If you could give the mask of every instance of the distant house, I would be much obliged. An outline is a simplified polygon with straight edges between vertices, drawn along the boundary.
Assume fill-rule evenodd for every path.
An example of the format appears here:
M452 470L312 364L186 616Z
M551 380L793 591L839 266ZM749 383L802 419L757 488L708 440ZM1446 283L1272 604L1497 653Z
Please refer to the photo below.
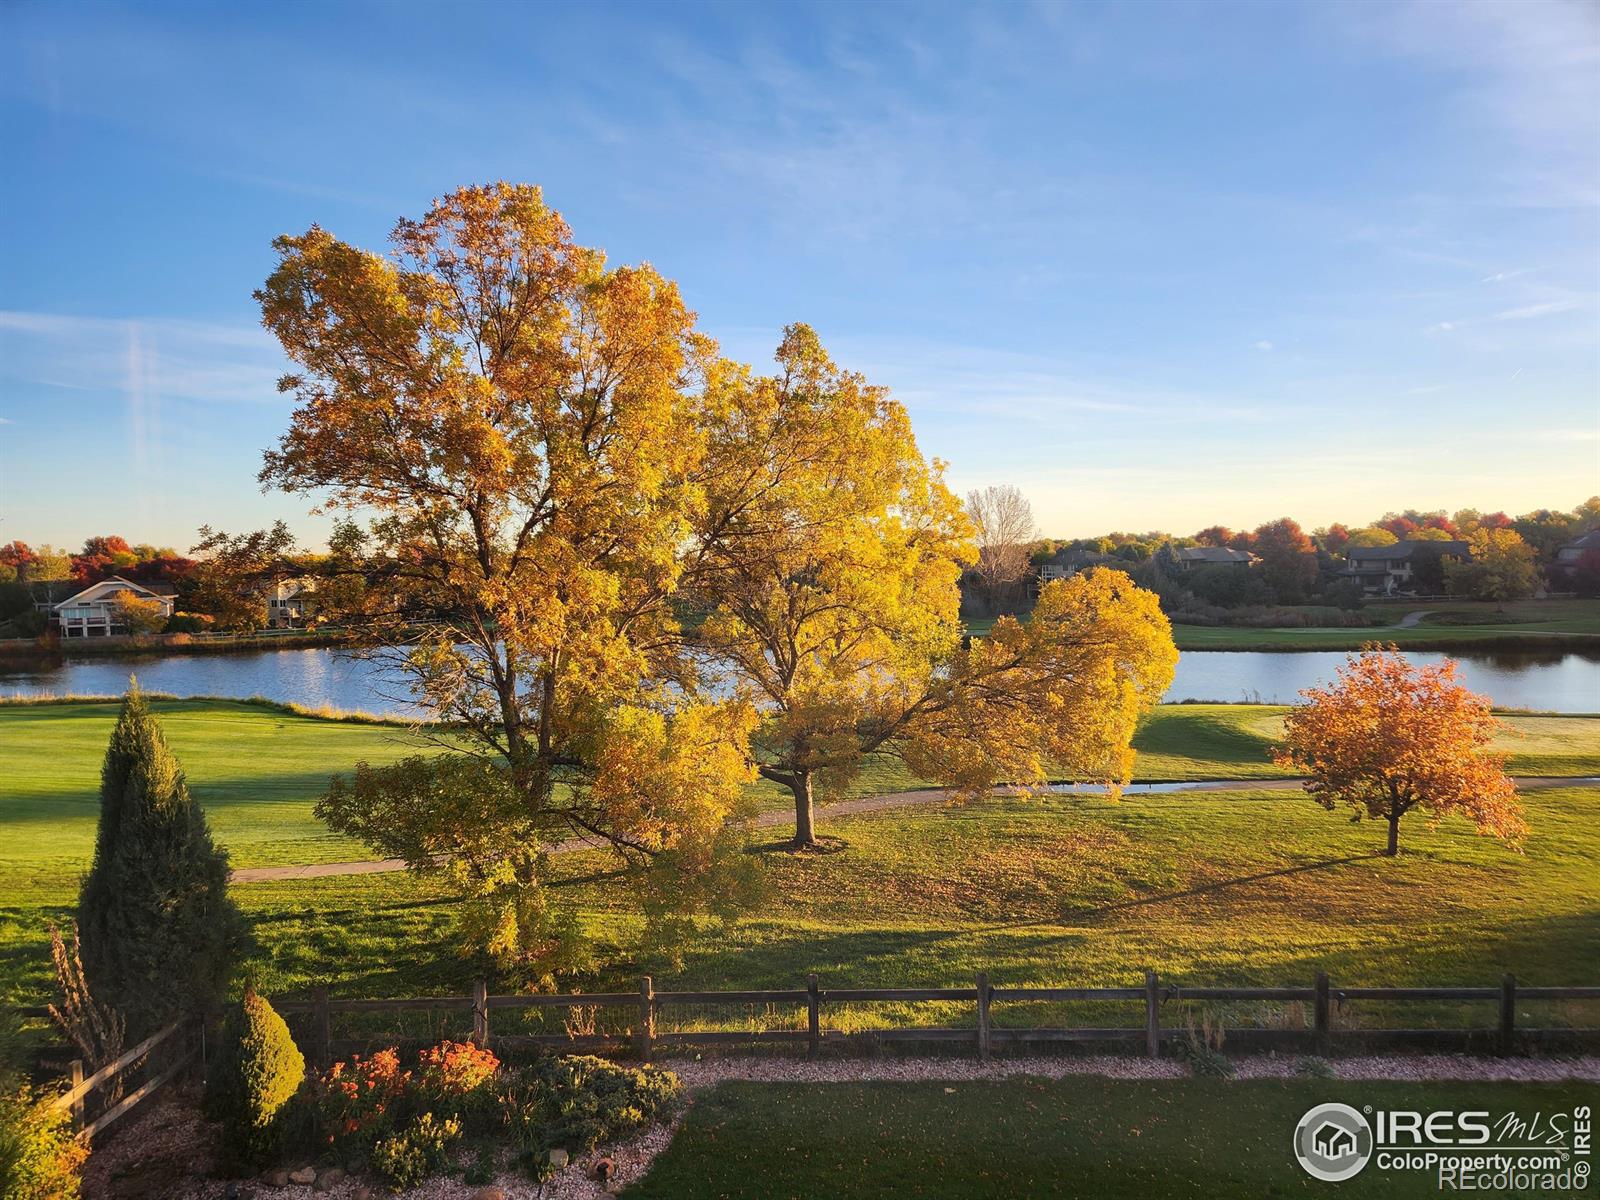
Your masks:
M1051 562L1040 566L1037 573L1038 579L1041 584L1070 577L1073 571L1063 563Z
M46 612L62 638L102 637L129 632L120 620L118 601L126 596L159 603L163 617L171 617L175 607L176 589L169 583L138 583L115 575L85 587L76 583L59 583L43 589L44 600L36 593L36 606ZM62 599L54 598L60 591L70 591Z
M1469 543L1459 540L1402 540L1390 545L1371 547L1354 547L1347 550L1345 576L1357 580L1367 595L1393 595L1415 592L1418 556L1437 554L1440 560L1471 560Z
M1593 554L1600 555L1600 528L1592 530L1575 540L1559 547L1556 552L1553 567L1552 575L1559 575L1564 577L1573 570L1586 555Z
M1224 547L1204 546L1178 547L1175 552L1177 561L1181 569L1188 570L1203 566L1222 565L1246 569L1260 561L1258 556L1250 552Z
M1093 567L1110 564L1126 567L1127 563L1112 556L1079 550L1058 553L1056 557L1039 566L1030 591L1036 596L1039 588L1052 581L1064 580Z
M287 579L268 584L264 589L268 613L268 627L276 629L295 628L305 628L308 616L309 602L314 592L314 581L307 579Z

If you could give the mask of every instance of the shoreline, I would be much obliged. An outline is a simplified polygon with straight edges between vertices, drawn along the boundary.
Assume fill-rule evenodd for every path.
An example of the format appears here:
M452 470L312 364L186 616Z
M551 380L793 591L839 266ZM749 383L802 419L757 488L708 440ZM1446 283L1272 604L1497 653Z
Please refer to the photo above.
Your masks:
M210 694L179 695L159 690L144 690L146 700L161 703L206 703L253 706L309 719L383 725L448 727L447 723L424 717L410 717L324 707L318 708L259 695L245 697ZM0 709L90 704L120 704L123 698L121 693L11 694L0 693ZM1211 707L1286 710L1293 706L1287 702L1203 699L1187 697L1181 699L1160 701L1159 708ZM1498 715L1591 719L1600 719L1600 710L1576 712L1497 705L1491 710ZM1137 783L1168 782L1147 779L1131 781Z
M297 632L280 634L218 635L168 634L71 639L10 639L0 642L0 663L10 660L29 661L43 659L97 658L127 656L152 656L349 647L371 646L353 632L331 631L327 633Z
M1292 645L1281 640L1263 641L1242 637L1236 640L1222 640L1201 644L1186 645L1176 631L1186 627L1174 625L1175 641L1181 653L1231 652L1276 653L1353 652L1373 643L1396 646L1401 652L1495 653L1500 652L1568 654L1577 653L1600 657L1600 634L1577 634L1531 631L1483 636L1432 636L1412 638L1385 636L1396 631L1392 626L1353 632L1362 636L1340 637L1331 636L1314 644ZM1303 636L1320 634L1318 629L1256 631L1261 633ZM1213 626L1194 626L1189 628L1217 629Z
M1429 632L1423 636L1406 636L1414 627L1251 629L1230 627L1173 625L1174 641L1180 653L1282 653L1355 652L1374 642L1416 652L1588 654L1600 658L1600 634L1529 631L1488 634ZM219 653L264 653L273 651L327 648L375 649L378 645L352 632L203 637L182 634L45 641L19 639L0 641L0 663ZM1227 635L1190 643L1185 630L1227 631Z

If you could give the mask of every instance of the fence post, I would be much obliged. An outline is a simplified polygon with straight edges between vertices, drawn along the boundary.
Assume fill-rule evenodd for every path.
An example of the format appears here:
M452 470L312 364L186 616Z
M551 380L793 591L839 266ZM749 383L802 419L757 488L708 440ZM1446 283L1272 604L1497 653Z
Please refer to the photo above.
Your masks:
M319 1067L326 1068L331 1064L331 1012L329 1006L328 987L319 985L313 991L313 1042L315 1061Z
M1315 1043L1318 1054L1326 1054L1329 1046L1330 1034L1330 981L1326 972L1319 971L1316 976L1315 985L1314 1016Z
M71 1104L71 1126L74 1132L80 1130L83 1126L85 1112L84 1097L80 1096ZM70 1086L75 1089L83 1083L85 1077L84 1072L84 1065L81 1059L74 1059L70 1066Z
M475 979L473 985L472 1003L473 1007L473 1030L472 1039L476 1045L483 1049L487 1049L489 1044L489 1027L488 986L484 979Z
M979 971L976 977L977 1001L977 1044L980 1059L986 1061L990 1058L991 1050L990 1005L991 997L987 973Z
M820 1024L820 1004L818 978L814 973L807 976L808 1012L808 1056L815 1058L819 1054L821 1037Z
M1508 972L1503 975L1501 986L1499 1025L1499 1050L1503 1056L1511 1053L1514 1045L1516 986L1514 974Z
M1152 970L1147 970L1145 987L1146 1011L1146 1039L1148 1057L1157 1058L1160 1052L1160 992L1158 974Z
M653 1052L654 1022L654 999L652 981L650 975L641 978L640 989L639 1014L639 1032L637 1040L637 1049L641 1061L649 1063Z

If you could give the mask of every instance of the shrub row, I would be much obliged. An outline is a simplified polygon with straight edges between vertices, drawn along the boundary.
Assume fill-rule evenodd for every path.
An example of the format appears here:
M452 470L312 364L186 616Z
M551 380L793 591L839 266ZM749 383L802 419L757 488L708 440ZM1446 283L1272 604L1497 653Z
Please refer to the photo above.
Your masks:
M661 1118L678 1099L681 1085L673 1073L653 1068L633 1069L589 1056L546 1056L521 1067L501 1063L490 1050L446 1040L405 1065L397 1049L353 1056L309 1077L286 1026L263 998L248 994L229 1025L207 1106L221 1123L232 1167L252 1169L309 1157L353 1170L369 1167L398 1192L448 1168L458 1147L478 1144L480 1164L494 1157L493 1145L508 1147L515 1164L538 1181L548 1176L551 1149L577 1154L618 1138Z

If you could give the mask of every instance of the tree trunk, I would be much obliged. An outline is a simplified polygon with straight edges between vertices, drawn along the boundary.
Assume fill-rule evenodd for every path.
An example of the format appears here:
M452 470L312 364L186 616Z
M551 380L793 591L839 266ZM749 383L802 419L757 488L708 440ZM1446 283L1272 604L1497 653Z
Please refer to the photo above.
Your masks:
M795 799L795 834L792 845L795 849L812 848L817 845L814 829L814 808L812 782L810 772L795 772L790 786Z
M1399 824L1403 812L1397 803L1391 806L1388 818L1388 839L1386 855L1391 856L1397 855L1398 849L1398 840Z

